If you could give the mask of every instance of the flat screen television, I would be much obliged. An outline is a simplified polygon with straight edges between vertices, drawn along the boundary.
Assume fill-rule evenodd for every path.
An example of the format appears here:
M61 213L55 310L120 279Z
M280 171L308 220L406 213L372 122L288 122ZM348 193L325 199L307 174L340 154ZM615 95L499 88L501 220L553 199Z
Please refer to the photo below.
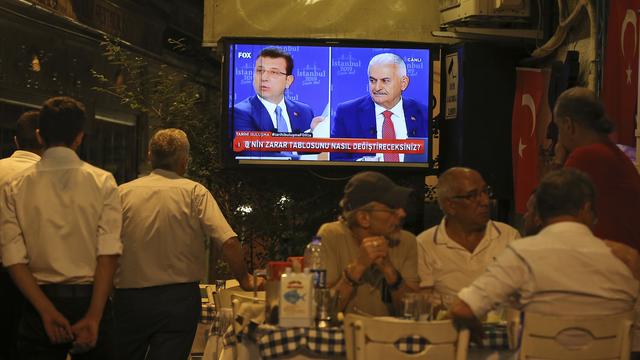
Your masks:
M233 164L292 165L386 166L426 168L432 164L432 70L438 47L434 44L345 40L308 40L253 38L222 38L220 46L223 52L223 120L226 128L224 141L228 158Z

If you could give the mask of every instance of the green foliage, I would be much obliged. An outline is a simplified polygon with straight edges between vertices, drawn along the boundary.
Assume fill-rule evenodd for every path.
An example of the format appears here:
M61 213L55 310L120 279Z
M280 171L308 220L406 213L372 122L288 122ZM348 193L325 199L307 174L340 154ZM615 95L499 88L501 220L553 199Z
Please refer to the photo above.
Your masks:
M194 77L163 64L154 64L130 52L117 39L107 38L101 43L108 62L118 70L115 80L95 71L91 71L98 84L93 90L106 95L116 97L120 102L147 119L151 133L158 128L174 127L183 129L189 137L191 148L191 162L187 176L207 186L215 197L225 217L244 243L248 258L254 267L264 267L266 260L280 260L292 255L301 255L305 246L322 223L336 218L336 208L344 182L340 181L327 183L308 173L268 169L232 170L224 168L221 163L221 134L220 119L215 117L220 113L219 92L212 87L199 84ZM225 264L219 261L211 265L219 271L226 269ZM178 47L182 46L181 40L169 40L172 45ZM213 79L214 83L220 83L219 79Z
M178 71L165 64L155 64L128 51L119 40L107 36L101 44L104 50L104 55L110 64L118 68L114 80L91 69L94 78L98 84L93 90L119 99L120 103L127 106L133 111L142 115L148 122L151 134L158 129L173 127L183 129L190 138L192 158L189 169L189 177L206 185L210 184L212 167L220 167L217 144L217 122L212 118L218 109L217 96L205 101L204 95L208 90L191 76ZM177 48L183 46L181 40L171 40L171 44Z

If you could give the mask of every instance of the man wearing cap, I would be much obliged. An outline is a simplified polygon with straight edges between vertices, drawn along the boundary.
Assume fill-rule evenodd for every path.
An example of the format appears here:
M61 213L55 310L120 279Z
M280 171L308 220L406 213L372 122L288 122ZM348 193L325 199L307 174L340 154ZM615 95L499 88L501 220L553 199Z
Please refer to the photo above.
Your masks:
M418 280L417 273L416 240L412 234L402 229L402 222L406 215L404 208L411 189L399 186L382 174L375 172L363 172L352 177L345 187L344 195L340 203L342 213L338 221L323 224L318 232L327 251L327 284L338 292L340 300L340 308L347 312L376 316L399 314L401 296L408 291L416 291Z
M469 168L455 167L446 171L439 177L437 191L439 205L445 215L440 224L429 229L418 235L418 270L421 288L431 288L441 295L454 295L480 275L499 253L513 240L520 237L518 231L506 224L491 220L489 201L490 190L480 173Z

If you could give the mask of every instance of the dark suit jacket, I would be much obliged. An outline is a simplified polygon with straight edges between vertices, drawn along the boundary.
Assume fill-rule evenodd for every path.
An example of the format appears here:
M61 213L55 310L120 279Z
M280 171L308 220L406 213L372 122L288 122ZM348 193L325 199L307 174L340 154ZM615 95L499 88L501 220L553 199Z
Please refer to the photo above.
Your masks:
M233 109L234 129L234 138L235 136L235 131L262 131L277 132L273 125L271 118L267 110L255 94L254 95L236 104ZM285 103L290 122L292 133L300 133L310 129L310 125L313 118L313 112L310 106L301 102L290 100L285 98ZM237 154L243 156L286 156L279 152L264 152L246 151Z
M362 97L339 104L336 109L336 114L332 123L331 134L331 138L377 138L375 109L375 105L369 94ZM408 138L428 138L429 116L428 107L410 98L403 97L403 106ZM330 153L331 160L353 161L364 156L371 156L376 154L348 153Z
M269 131L274 132L278 131L274 127L270 116L266 109L257 96L252 96L234 105L234 131ZM310 125L313 118L313 112L310 106L301 102L285 99L285 103L291 126L291 132L296 133L303 132L310 129Z

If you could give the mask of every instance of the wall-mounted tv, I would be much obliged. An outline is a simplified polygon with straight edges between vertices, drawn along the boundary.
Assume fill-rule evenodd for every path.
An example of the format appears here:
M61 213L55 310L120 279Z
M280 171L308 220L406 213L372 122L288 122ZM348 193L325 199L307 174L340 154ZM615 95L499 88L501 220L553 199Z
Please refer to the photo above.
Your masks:
M432 67L438 48L433 44L344 40L310 40L235 38L223 38L220 45L224 52L223 81L225 135L229 159L235 164L252 164L429 167L431 162L432 119Z

